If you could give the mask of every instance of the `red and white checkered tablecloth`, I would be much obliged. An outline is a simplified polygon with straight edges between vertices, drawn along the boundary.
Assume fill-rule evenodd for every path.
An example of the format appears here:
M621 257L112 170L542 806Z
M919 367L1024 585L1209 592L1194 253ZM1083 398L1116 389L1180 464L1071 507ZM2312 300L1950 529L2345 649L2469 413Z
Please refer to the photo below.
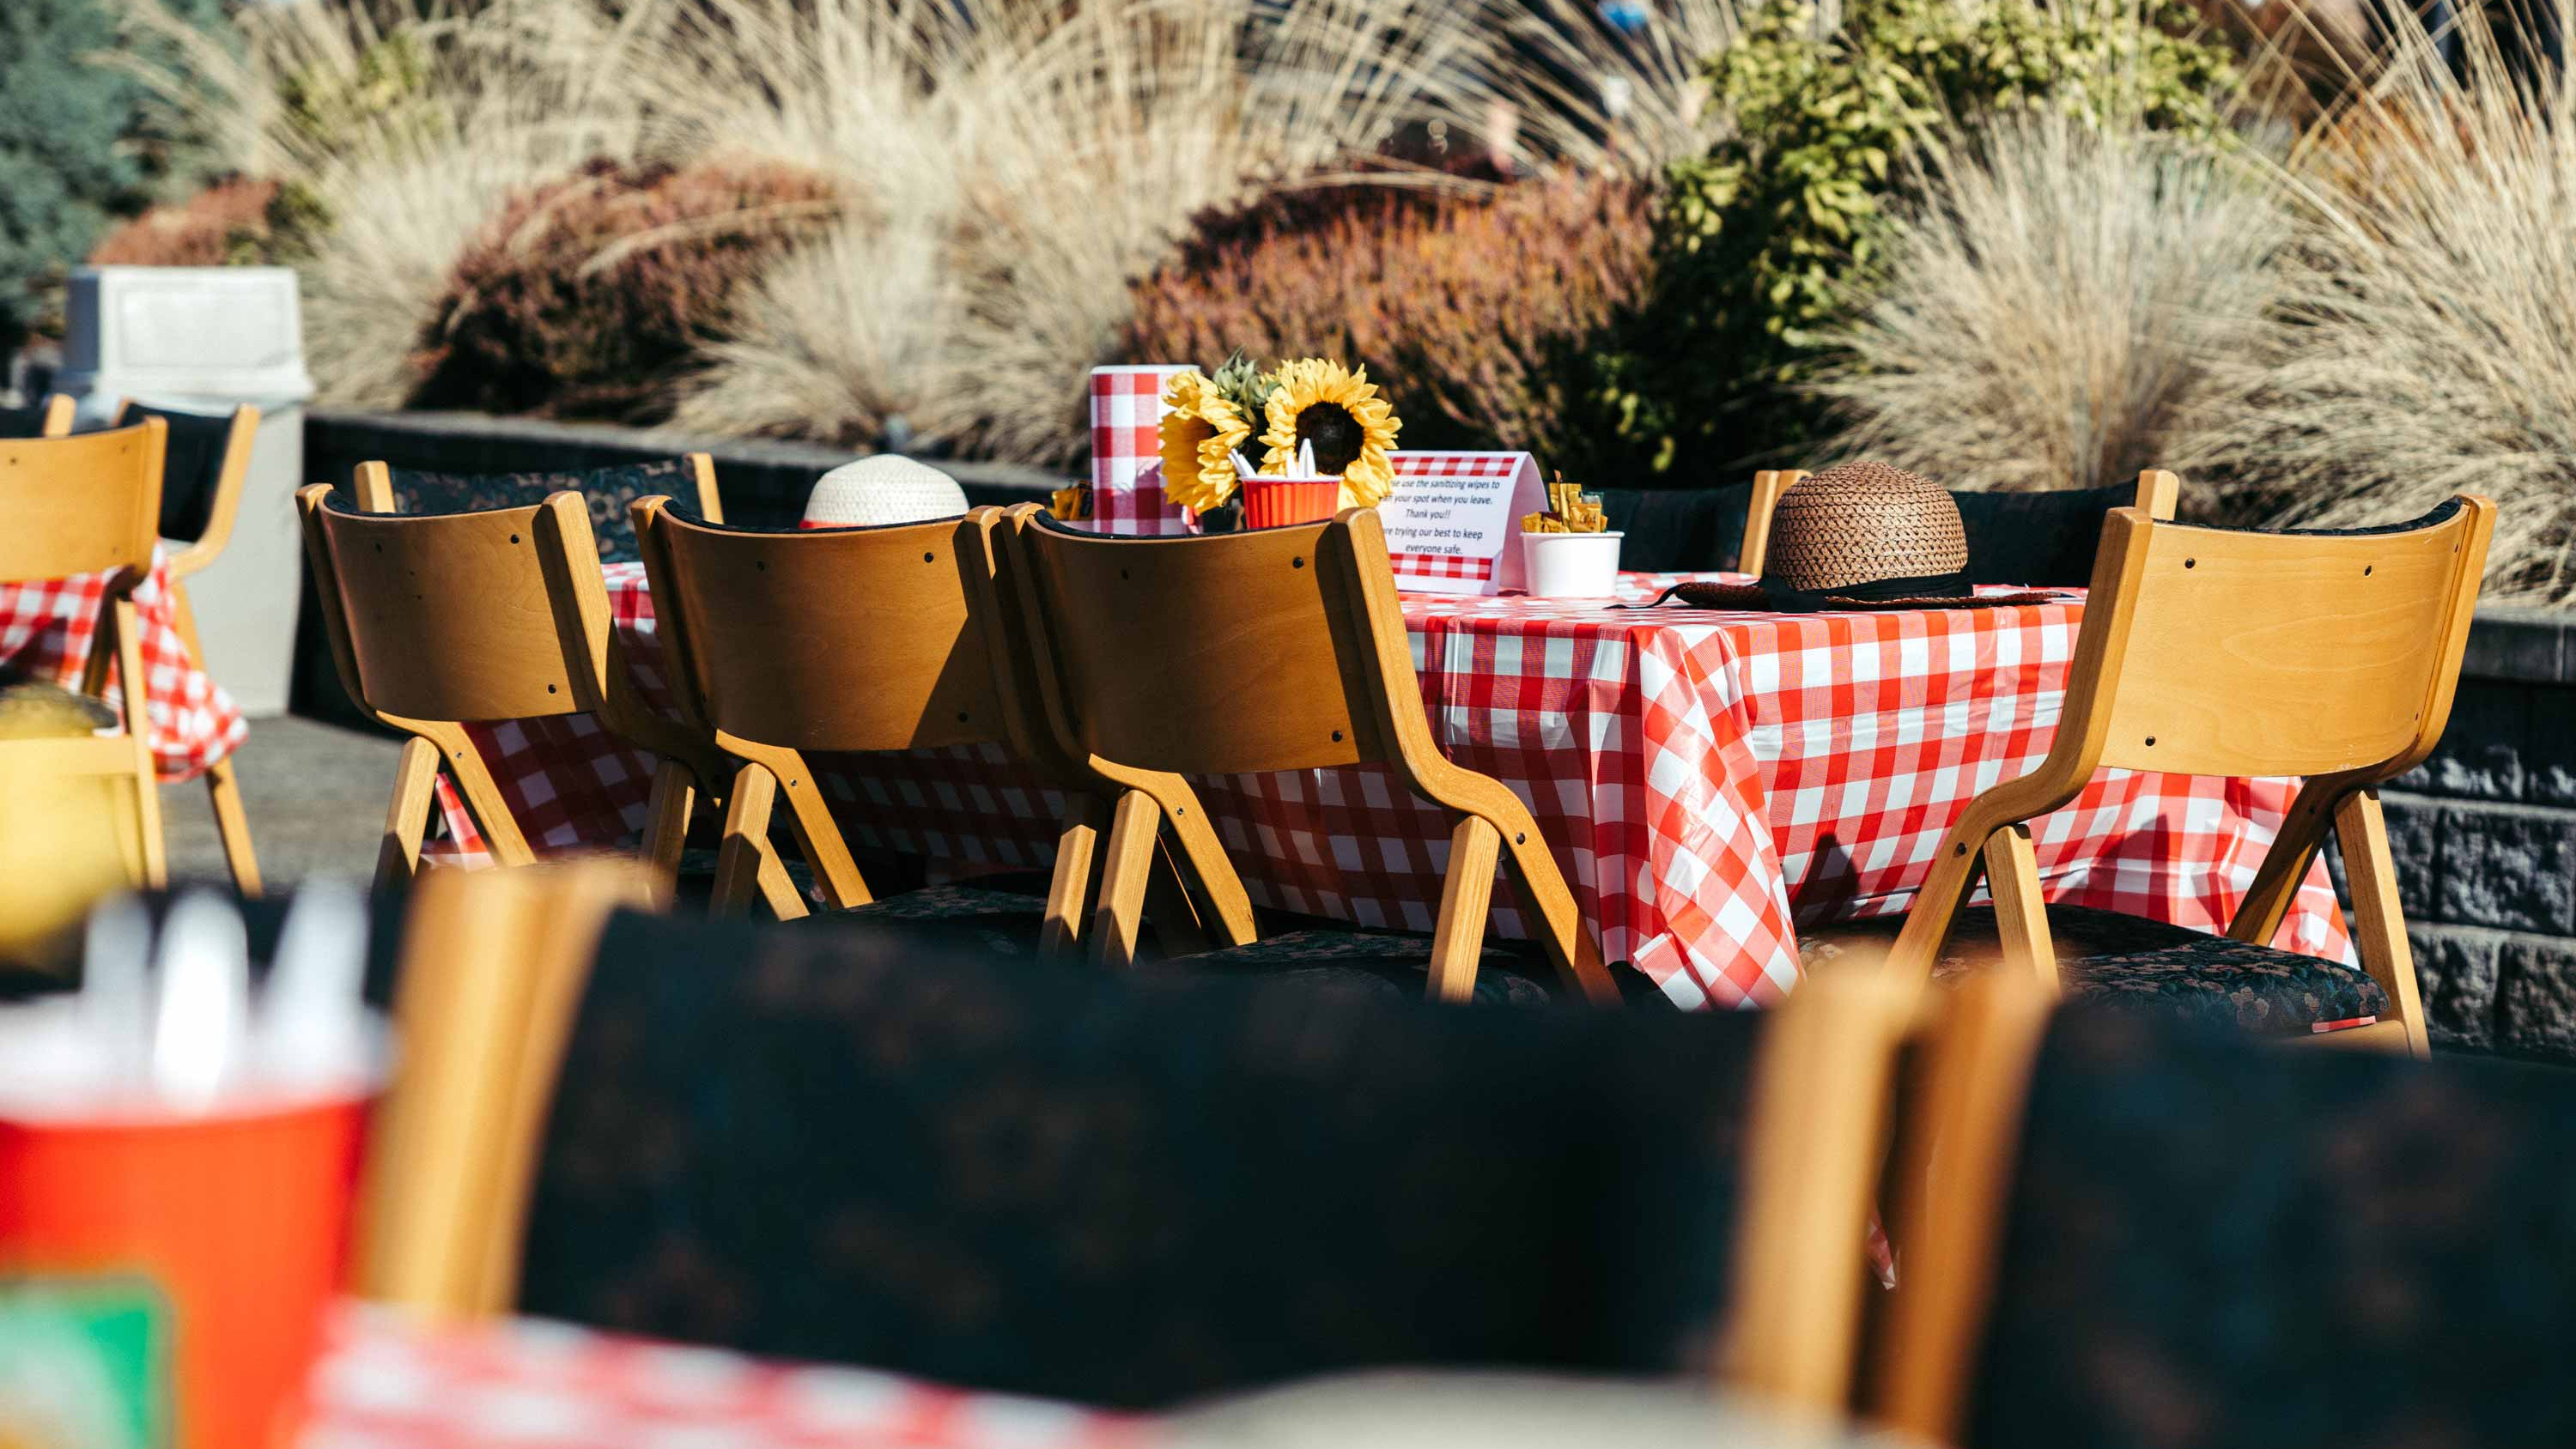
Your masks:
M1151 1422L1048 1401L943 1388L880 1371L764 1361L722 1350L677 1346L592 1332L562 1323L517 1319L466 1329L434 1329L352 1303L338 1309L313 1380L311 1409L297 1449L471 1449L504 1444L532 1449L645 1449L719 1445L732 1449L1124 1449L1153 1441Z
M133 593L146 678L146 707L157 774L165 783L192 779L229 755L247 738L247 724L235 701L193 662L177 627L177 604L165 551L156 551L153 567ZM78 689L98 633L113 572L0 585L0 681L31 679ZM112 670L106 697L121 710L123 680Z
M1794 615L1614 607L1602 602L1408 595L1404 604L1426 707L1442 749L1461 765L1498 777L1528 802L1609 958L1631 960L1680 1004L1734 1007L1772 1002L1798 980L1795 923L1905 911L1955 813L1977 792L2036 767L2051 741L2083 605L2072 590L2064 602L2003 608ZM1424 932L1435 920L1449 833L1438 812L1407 795L1379 768L1201 779L1196 784L1257 905ZM2120 910L2215 932L2228 921L2279 827L2295 784L2104 770L2071 805L2033 824L2038 861L2050 901ZM921 854L950 869L1046 862L1062 806L994 748L813 759L856 850ZM540 851L628 843L640 827L649 761L557 722L542 732L507 724L475 731ZM2343 960L2352 949L2323 865L2306 882L2276 944ZM656 651L640 569L610 568L617 618L651 692ZM1641 603L1681 576L1629 575L1621 598ZM1516 908L1498 893L1497 929L1525 936Z

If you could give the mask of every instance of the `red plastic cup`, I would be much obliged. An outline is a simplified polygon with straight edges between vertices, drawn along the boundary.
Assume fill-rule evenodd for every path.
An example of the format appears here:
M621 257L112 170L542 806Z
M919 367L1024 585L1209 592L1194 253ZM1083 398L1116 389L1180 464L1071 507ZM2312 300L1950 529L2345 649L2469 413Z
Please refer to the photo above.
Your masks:
M340 1282L366 1103L354 1096L199 1117L57 1122L0 1121L0 1272L56 1276L133 1273L155 1280L169 1299L173 1321L176 1449L281 1449L295 1439L328 1308Z
M1342 484L1339 478L1312 480L1286 480L1251 478L1242 481L1246 528L1257 529L1325 522L1336 516Z

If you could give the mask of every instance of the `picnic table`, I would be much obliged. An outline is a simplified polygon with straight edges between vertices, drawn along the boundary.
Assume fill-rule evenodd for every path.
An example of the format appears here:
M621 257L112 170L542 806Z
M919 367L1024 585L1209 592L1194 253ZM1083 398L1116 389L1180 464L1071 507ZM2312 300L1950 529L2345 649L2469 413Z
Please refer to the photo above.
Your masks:
M1501 779L1529 804L1608 959L1630 961L1683 1007L1773 1003L1799 978L1797 924L1904 912L1955 814L1974 794L2036 766L2052 740L2083 608L2081 590L2021 606L1792 615L1643 606L1673 581L1742 575L1624 575L1617 601L1407 594L1403 604L1429 720L1452 760ZM2215 931L2224 927L2281 824L2297 782L2103 770L2076 801L2032 824L2047 899ZM1434 923L1449 833L1441 817L1374 767L1196 780L1254 904L1366 925L1428 932ZM950 872L1042 866L1049 860L1063 803L995 747L808 758L855 852L917 855ZM532 847L542 853L631 847L640 834L654 761L585 715L470 727ZM607 566L614 619L647 700L666 700L652 606L640 564ZM2344 961L2352 946L2322 862L2310 874L2274 945ZM471 862L482 846L461 799L441 778L448 856ZM1494 922L1504 937L1527 935L1508 904Z
M195 662L178 629L178 609L166 545L155 550L152 569L133 589L145 675L146 705L157 777L166 784L193 779L226 757L246 740L247 726L239 707ZM0 584L0 683L24 679L78 689L98 633L108 591L118 576L111 571L60 579ZM112 672L106 696L111 704L120 704L125 683Z

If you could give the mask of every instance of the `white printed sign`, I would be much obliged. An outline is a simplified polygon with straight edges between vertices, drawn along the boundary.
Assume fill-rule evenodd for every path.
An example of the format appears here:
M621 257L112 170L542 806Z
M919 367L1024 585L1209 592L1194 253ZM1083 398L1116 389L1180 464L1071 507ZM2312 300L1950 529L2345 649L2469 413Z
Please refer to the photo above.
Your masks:
M1516 538L1521 517L1549 507L1534 459L1527 453L1397 451L1390 458L1397 481L1391 494L1378 508L1399 590L1482 596L1525 587L1523 555Z

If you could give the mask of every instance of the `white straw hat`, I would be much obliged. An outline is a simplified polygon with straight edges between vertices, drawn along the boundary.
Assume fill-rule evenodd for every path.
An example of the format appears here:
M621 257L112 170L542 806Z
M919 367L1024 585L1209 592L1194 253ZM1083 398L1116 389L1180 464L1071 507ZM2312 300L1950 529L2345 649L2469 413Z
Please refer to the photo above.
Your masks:
M964 494L953 478L919 462L896 454L877 454L838 467L820 477L810 495L803 519L806 527L881 526L960 516L969 510Z

